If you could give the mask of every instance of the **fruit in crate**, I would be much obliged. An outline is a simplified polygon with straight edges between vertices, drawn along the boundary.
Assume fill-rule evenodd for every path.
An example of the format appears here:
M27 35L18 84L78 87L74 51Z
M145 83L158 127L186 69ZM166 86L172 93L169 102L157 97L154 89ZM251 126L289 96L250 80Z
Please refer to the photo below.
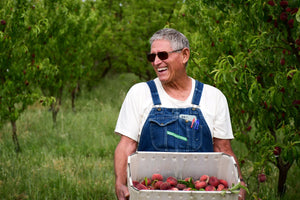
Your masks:
M136 189L141 190L161 190L184 191L191 191L189 190L198 191L226 191L230 188L228 188L228 183L226 180L217 178L216 176L201 175L198 179L196 179L192 177L186 177L182 179L179 179L173 176L165 177L158 173L154 173L151 177L146 177L143 179L139 181L135 180L133 180L133 185Z

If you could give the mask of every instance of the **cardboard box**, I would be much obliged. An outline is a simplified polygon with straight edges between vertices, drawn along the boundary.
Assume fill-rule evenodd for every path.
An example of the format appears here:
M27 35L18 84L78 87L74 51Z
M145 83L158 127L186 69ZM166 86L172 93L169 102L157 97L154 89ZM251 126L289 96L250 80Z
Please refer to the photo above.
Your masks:
M160 190L137 190L133 185L132 181L141 181L146 177L151 178L152 174L159 173L165 178L172 176L178 179L183 179L187 177L191 177L195 180L199 179L201 175L215 176L220 179L225 179L230 187L239 183L238 172L236 163L233 157L223 153L199 153L157 152L138 152L128 157L127 177L130 196L130 200L144 200L148 199L167 200L173 199L180 200L238 200L238 193L233 193L229 191L182 191Z

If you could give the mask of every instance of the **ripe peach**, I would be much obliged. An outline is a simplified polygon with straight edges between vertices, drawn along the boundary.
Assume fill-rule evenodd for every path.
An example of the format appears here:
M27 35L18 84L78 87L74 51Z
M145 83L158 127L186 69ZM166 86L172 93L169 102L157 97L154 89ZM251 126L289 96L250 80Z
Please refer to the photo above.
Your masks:
M228 188L228 182L227 181L223 179L219 179L220 184L223 184L225 188Z
M164 181L158 181L154 183L154 189L160 189L160 187L163 182Z
M142 184L146 186L147 186L151 185L151 181L152 183L151 179L150 179L146 177L145 177L143 181L140 183Z
M166 182L169 182L171 186L176 186L177 184L177 179L171 176L167 178Z
M210 185L209 185L205 187L205 191L215 191L216 189L214 186Z
M169 190L171 188L171 184L168 182L163 182L160 186L160 190Z
M163 176L160 174L153 174L151 178L153 182L154 181L156 180L159 181L163 181Z
M259 182L265 182L266 180L266 175L262 173L263 174L259 174L258 177Z
M200 177L200 181L204 181L208 182L209 178L209 176L207 175L203 175Z
M134 187L137 187L135 186L139 184L139 182L138 181L132 181Z
M202 181L198 180L195 182L195 188L198 190L202 188L205 188L207 186L207 182L206 181Z
M176 187L180 190L182 190L186 188L186 185L184 184L178 183Z
M209 184L215 187L217 187L219 184L219 180L216 178L218 177L212 176L209 178Z
M140 183L136 185L136 188L139 190L147 190L148 188L144 185Z
M226 187L222 184L219 184L217 188L217 191L221 191Z

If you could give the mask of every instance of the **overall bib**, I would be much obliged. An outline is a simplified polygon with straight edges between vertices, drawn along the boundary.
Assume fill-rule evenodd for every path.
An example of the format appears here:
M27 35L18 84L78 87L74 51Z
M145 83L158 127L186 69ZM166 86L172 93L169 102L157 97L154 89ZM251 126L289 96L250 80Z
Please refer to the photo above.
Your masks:
M161 103L156 86L153 80L147 82L150 89L154 106L150 112L146 120L142 130L138 146L138 151L152 151L175 152L213 152L213 145L211 133L201 111L197 106L199 105L204 84L196 80L196 83L192 101L193 106L186 108L167 108L161 107Z

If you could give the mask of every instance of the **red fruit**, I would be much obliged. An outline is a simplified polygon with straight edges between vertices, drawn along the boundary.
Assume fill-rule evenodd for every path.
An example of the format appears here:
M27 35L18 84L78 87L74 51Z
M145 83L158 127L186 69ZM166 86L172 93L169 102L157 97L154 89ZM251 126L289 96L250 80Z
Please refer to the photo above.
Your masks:
M198 190L202 188L205 188L207 186L207 182L203 181L199 181L199 180L195 182L195 188Z
M184 184L179 183L179 185L178 183L176 187L180 190L184 190L186 187L186 185Z
M192 190L192 188L186 188L182 191L188 191Z
M208 182L209 178L209 176L207 175L203 175L200 177L200 181L204 181Z
M216 187L219 185L219 181L217 177L213 176L212 175L209 179L209 182L208 183L213 186Z
M146 186L147 186L151 185L151 181L152 183L151 179L150 179L146 177L145 177L143 181L140 183L142 184Z
M288 14L286 12L282 12L280 16L280 18L282 21L286 21L288 18Z
M224 185L225 188L228 188L228 182L227 181L223 179L219 179L220 184Z
M140 183L138 181L132 181L134 187L135 187Z
M288 26L291 28L295 27L293 26L294 22L294 19L290 19L288 22Z
M283 86L280 90L280 92L285 93L285 88Z
M147 190L148 188L144 185L140 183L136 185L136 188L139 190Z
M291 13L292 15L297 13L298 12L298 8L295 8L291 10Z
M169 182L171 186L176 186L177 184L177 179L171 176L167 178L166 182Z
M217 191L221 191L226 188L225 187L223 184L219 184L217 188Z
M184 179L184 181L194 184L194 181L192 177L188 177Z
M160 190L169 190L171 188L171 184L168 182L163 182L160 186Z
M288 6L288 1L281 1L280 4L280 6L284 8Z
M268 4L271 6L275 6L275 2L273 0L269 0L271 1L268 1Z
M279 155L281 154L281 148L277 146L276 146L273 151L274 155L278 156Z
M252 127L250 126L248 126L246 130L249 131L251 131Z
M163 182L164 181L157 181L156 183L155 181L154 188L155 189L160 189L161 185Z
M154 181L157 180L158 181L162 181L163 180L163 176L160 174L153 174L151 178L153 182Z
M283 58L281 58L280 63L282 65L286 64L285 63L285 59Z
M176 187L172 187L168 190L178 191L180 190Z
M26 70L23 70L23 74L26 75Z
M296 45L300 46L300 39L296 39L295 41Z
M300 104L300 100L294 100L292 103L292 105L299 105Z
M30 85L29 84L28 80L26 80L25 83L26 86Z
M215 191L216 189L214 186L210 185L209 185L205 187L205 191Z
M276 20L274 20L274 27L277 28L278 28L278 21Z
M259 174L258 177L259 182L265 182L266 180L266 175L262 173L263 174Z
M152 186L148 186L148 190L154 190L154 187Z
M1 21L1 25L6 25L6 21L2 19Z

